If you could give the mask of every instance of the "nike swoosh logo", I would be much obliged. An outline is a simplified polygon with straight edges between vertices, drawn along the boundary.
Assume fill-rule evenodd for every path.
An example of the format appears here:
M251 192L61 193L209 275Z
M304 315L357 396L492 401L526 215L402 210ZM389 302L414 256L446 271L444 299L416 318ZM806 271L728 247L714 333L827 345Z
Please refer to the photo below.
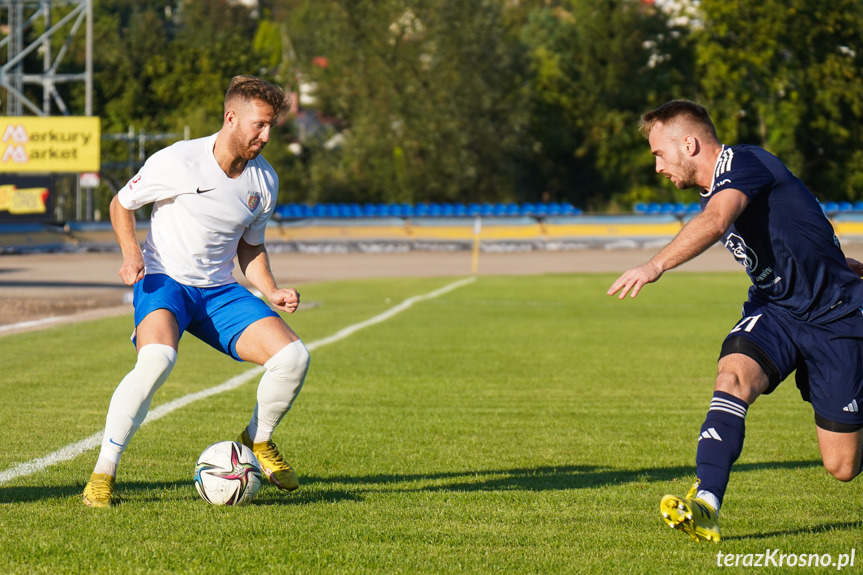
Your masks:
M197 190L196 190L198 194L203 193L204 193L215 190L217 188L211 188L205 189L197 188Z
M123 447L123 445L114 441L113 438L109 438L109 441L110 443L120 447Z

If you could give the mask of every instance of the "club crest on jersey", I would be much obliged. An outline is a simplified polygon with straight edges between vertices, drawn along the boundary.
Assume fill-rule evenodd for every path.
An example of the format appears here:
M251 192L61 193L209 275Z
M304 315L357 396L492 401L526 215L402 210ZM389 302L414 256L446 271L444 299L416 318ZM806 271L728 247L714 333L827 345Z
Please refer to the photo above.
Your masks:
M254 212L260 204L261 198L261 193L253 191L249 191L247 197L246 203L250 210Z
M746 267L750 270L755 270L758 264L758 260L757 256L746 244L742 237L730 232L726 238L725 247L730 251L737 261Z

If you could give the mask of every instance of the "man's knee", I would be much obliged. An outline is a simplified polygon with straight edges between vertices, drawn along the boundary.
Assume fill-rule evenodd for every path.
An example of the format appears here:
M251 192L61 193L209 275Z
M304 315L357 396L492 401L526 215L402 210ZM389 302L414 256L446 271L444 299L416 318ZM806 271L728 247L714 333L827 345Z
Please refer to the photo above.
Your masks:
M769 378L759 364L751 358L742 354L731 354L721 358L718 365L718 372L715 386L715 390L724 392L739 398L751 405L769 386Z
M860 461L853 457L851 458L824 458L824 467L833 477L842 482L848 482L854 479L860 472Z
M310 363L310 355L302 340L298 340L291 343L270 358L264 365L267 370L274 375L290 379L304 379Z

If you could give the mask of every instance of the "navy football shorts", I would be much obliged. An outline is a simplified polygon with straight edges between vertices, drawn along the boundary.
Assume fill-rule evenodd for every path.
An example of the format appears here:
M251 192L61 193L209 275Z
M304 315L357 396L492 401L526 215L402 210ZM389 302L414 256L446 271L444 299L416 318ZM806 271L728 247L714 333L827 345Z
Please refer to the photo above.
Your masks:
M151 274L146 276L134 285L134 305L136 326L150 313L158 309L167 309L176 317L181 337L187 331L211 346L239 361L236 351L236 342L247 327L258 320L268 317L280 317L269 306L244 287L236 283L215 287L200 288L181 284L163 274Z
M812 403L817 426L830 431L851 432L863 428L863 311L859 310L840 319L821 325L795 320L769 306L762 306L747 301L743 308L743 317L724 340L720 357L734 353L743 353L758 362L770 378L770 385L766 393L772 392L778 384L796 370L796 383L804 400Z

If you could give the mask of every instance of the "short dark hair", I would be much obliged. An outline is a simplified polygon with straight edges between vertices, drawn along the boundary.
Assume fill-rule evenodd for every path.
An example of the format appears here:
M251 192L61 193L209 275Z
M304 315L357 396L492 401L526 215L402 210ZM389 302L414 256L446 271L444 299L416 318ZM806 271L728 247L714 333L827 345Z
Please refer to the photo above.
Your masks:
M276 117L280 117L290 104L290 100L286 95L283 89L276 85L256 77L252 76L239 75L232 78L226 93L224 102L226 108L231 100L239 98L245 101L259 100L271 106Z
M707 133L718 140L715 127L705 107L688 100L676 99L668 102L642 115L639 128L646 138L657 123L664 125L679 119L700 127Z

